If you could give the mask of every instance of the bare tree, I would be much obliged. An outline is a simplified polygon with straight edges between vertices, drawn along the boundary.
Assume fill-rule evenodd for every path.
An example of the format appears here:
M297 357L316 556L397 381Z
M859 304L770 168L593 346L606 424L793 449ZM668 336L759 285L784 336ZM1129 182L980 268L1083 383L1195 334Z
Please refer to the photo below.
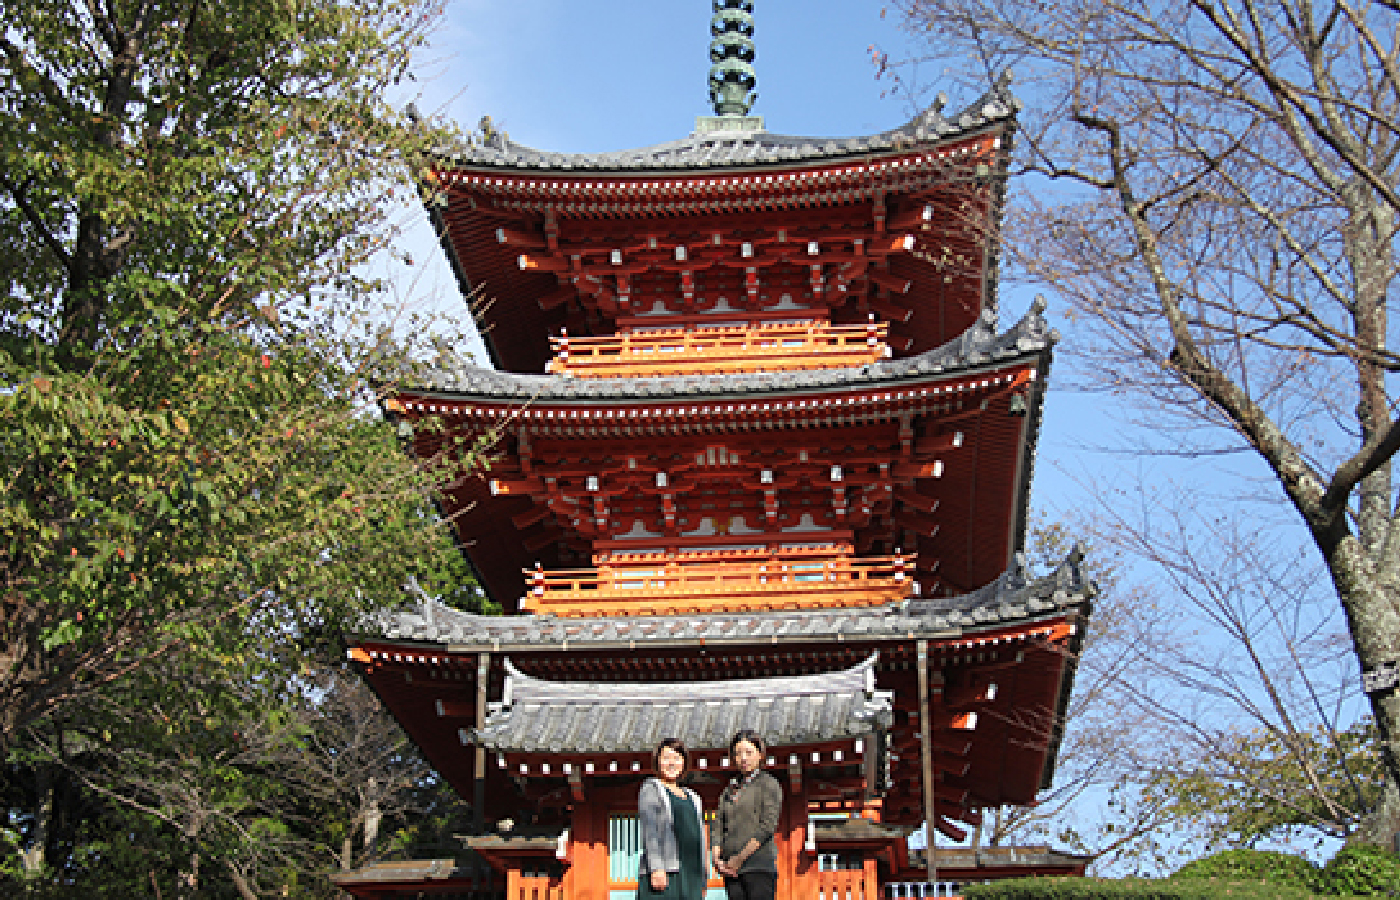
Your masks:
M378 840L383 823L401 823L411 816L429 814L433 803L442 801L449 791L439 788L434 772L362 679L332 671L318 678L300 713L304 734L287 774L299 794L324 812L324 824L331 824L330 839L338 839L338 846L327 846L327 852L344 871L361 865L389 849ZM361 851L354 849L358 837Z
M1133 807L1156 809L1171 825L1174 840L1167 845L1150 839L1125 851L1163 867L1174 853L1281 842L1298 846L1352 835L1375 806L1384 780L1365 703L1355 694L1356 668L1343 616L1315 556L1299 543L1277 540L1290 529L1284 509L1256 503L1217 504L1206 491L1193 490L1158 476L1151 487L1120 489L1101 483L1086 486L1100 501L1079 527L1098 545L1120 549L1135 566L1130 583L1143 582L1137 602L1123 610L1125 623L1085 664L1093 673L1114 665L1111 716L1123 716L1138 729L1124 765L1132 771L1125 785Z
M1290 504L1326 567L1369 698L1388 787L1362 837L1387 844L1400 827L1400 547L1392 458L1400 444L1394 397L1398 358L1389 315L1394 290L1400 102L1400 11L1394 3L1230 0L1166 4L1074 0L1045 7L1000 0L902 0L896 4L942 58L969 60L981 79L1012 66L1030 83L1020 159L1026 170L1043 176L1009 213L1007 247L1031 278L1053 285L1083 324L1082 345L1102 384L1135 392L1155 417L1196 427L1177 436L1183 443L1206 441L1211 428L1263 464L1276 494Z

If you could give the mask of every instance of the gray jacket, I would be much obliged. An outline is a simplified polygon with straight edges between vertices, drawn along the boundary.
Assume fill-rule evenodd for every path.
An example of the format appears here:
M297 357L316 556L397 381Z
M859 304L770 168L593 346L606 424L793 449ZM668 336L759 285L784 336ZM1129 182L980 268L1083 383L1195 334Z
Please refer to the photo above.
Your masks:
M720 850L722 859L728 860L743 850L751 839L758 842L759 848L744 862L739 874L751 872L777 872L774 835L779 825L782 802L782 786L769 772L761 770L736 794L731 787L723 791L710 832L710 845Z
M680 854L673 825L672 810L669 793L661 781L653 777L643 781L638 798L638 812L642 844L642 851L639 869L639 879L647 877L651 871L679 872L680 868ZM694 806L701 825L702 841L704 830L704 822L702 801L696 793L688 788L682 788Z

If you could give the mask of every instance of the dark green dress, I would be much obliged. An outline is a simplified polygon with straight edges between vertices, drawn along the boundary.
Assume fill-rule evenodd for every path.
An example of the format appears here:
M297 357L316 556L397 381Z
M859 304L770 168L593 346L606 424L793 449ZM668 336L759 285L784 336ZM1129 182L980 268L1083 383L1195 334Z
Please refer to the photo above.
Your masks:
M672 822L680 858L680 872L668 874L667 888L659 893L651 888L649 876L640 876L638 884L638 900L655 900L660 897L669 900L701 900L706 891L707 883L704 860L705 851L703 829L694 805L688 796L678 796L667 790L671 804Z

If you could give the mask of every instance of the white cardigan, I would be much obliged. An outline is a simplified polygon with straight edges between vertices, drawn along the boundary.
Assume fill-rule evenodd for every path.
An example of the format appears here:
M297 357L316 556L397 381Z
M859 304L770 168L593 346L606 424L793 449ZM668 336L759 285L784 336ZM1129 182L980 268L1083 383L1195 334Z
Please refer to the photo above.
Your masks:
M650 776L640 786L638 798L639 825L642 841L642 851L639 869L639 879L647 876L653 871L679 872L680 866L680 854L675 835L669 791L659 779ZM701 854L704 858L704 821L702 800L692 789L681 787L694 806L701 829Z

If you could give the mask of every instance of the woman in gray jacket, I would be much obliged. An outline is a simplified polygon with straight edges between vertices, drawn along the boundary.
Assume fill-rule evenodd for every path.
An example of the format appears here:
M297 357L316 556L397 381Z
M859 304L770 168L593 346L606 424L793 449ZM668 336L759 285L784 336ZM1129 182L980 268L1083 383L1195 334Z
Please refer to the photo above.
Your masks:
M775 835L779 825L783 790L777 779L761 769L767 750L763 740L754 730L744 729L735 734L730 745L731 754L739 773L722 792L710 835L711 853L716 868L723 876L728 900L774 900L777 874Z
M638 900L651 900L662 897L672 900L701 900L705 892L707 879L702 803L698 795L678 783L688 763L687 750L681 741L670 737L659 744L653 754L655 777L646 779L639 790L638 809L642 846L638 878Z

